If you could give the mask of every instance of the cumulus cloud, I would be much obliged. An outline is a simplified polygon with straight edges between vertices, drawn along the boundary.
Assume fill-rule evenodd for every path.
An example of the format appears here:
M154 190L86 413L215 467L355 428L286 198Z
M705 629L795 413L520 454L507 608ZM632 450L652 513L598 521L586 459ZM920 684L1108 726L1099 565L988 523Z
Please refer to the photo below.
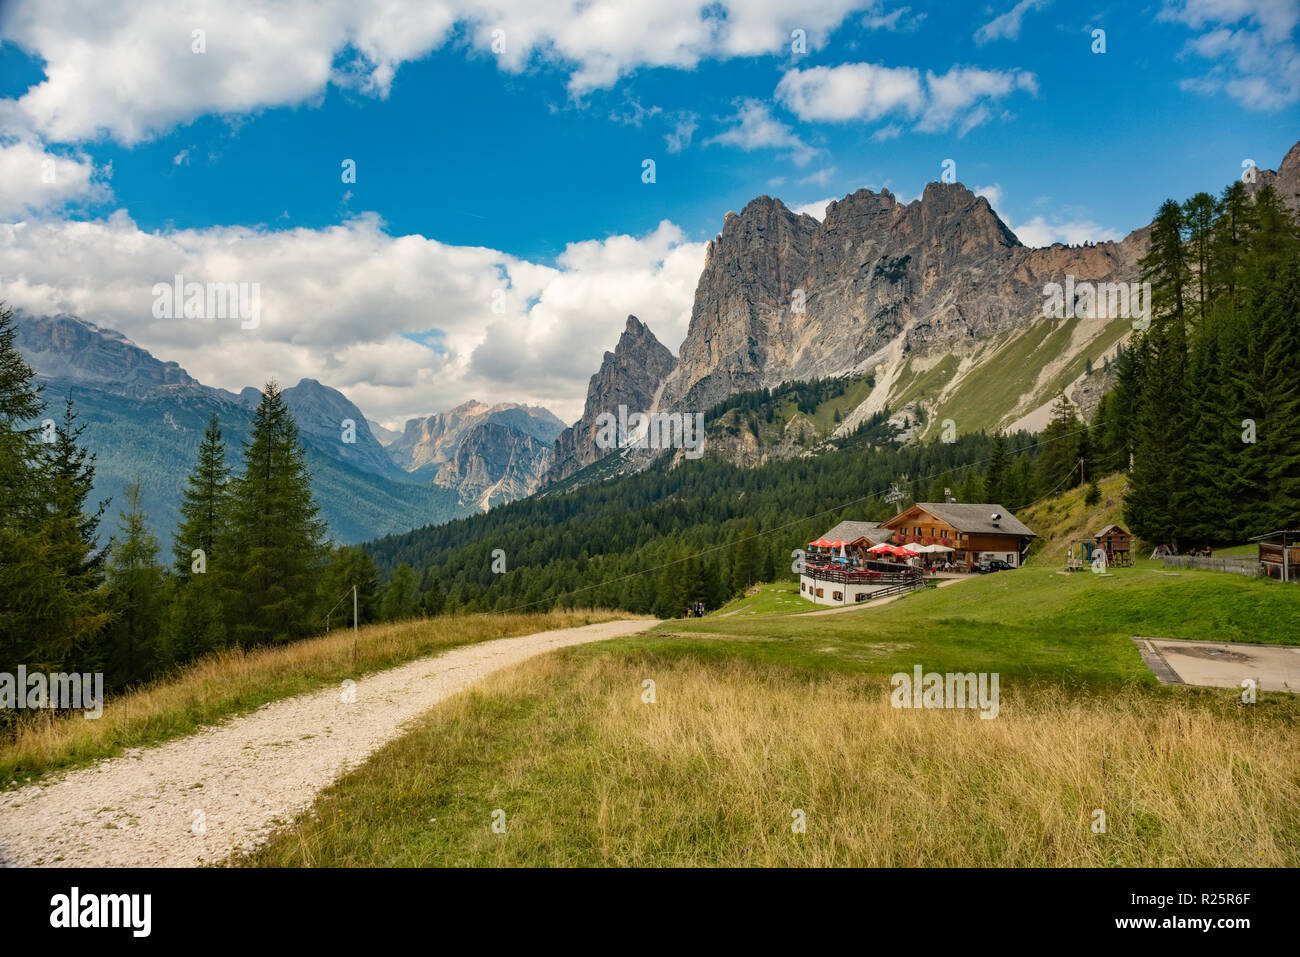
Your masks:
M111 197L106 181L111 172L109 168L97 169L90 158L80 153L69 155L62 152L53 152L28 138L0 138L0 218L15 218L72 204L102 202Z
M471 55L495 58L502 70L515 73L543 63L569 72L569 91L578 96L610 85L641 67L693 68L703 60L776 54L788 49L792 28L803 29L812 43L821 41L853 11L875 6L860 0L827 0L810 7L803 0L723 1L707 4L689 0L395 0L370 5L343 0L288 0L272 7L259 0L103 0L90 16L82 5L17 0L4 8L4 36L44 61L45 78L16 100L3 101L9 120L53 142L75 142L105 135L127 144L137 143L205 114L238 115L269 107L316 102L331 84L384 98L400 66L454 43Z
M705 145L718 144L732 146L748 151L763 149L789 150L789 157L799 166L805 166L819 151L805 142L788 126L774 117L766 104L753 98L739 101L736 115L730 121L732 125L721 133L707 140Z
M925 132L941 132L955 127L960 136L992 117L991 105L1020 90L1037 94L1037 77L1023 70L993 70L957 66L940 75L928 70L923 78L918 70L908 67L889 67L867 63L852 63L829 67L821 66L787 71L776 88L776 99L805 121L877 121L888 117L915 122L915 128ZM896 121L878 131L880 139L896 137L900 128Z
M104 219L78 223L50 219L0 225L0 288L7 303L38 313L69 312L122 332L160 358L177 361L200 381L235 391L273 377L288 385L310 376L341 389L374 419L391 422L453 406L471 397L538 402L570 420L580 413L588 379L619 335L628 313L641 317L671 349L683 339L706 246L688 242L679 228L666 221L645 236L616 236L569 245L553 265L528 262L488 248L451 246L417 235L391 236L377 216L363 215L331 228L270 230L230 227L145 233L121 210ZM241 329L238 319L160 319L153 317L153 284L170 282L175 274L196 282L259 282L262 321L256 329Z
M1020 70L1004 71L965 67L954 67L941 76L927 70L926 79L928 103L917 129L929 132L941 132L956 125L961 136L990 117L990 104L1017 91L1026 91L1034 95L1038 92L1035 74Z
M1012 229L1021 242L1030 247L1046 247L1058 242L1070 245L1078 245L1089 242L1119 241L1124 237L1118 232L1087 220L1049 221L1041 214Z
M980 27L974 35L976 42L982 45L997 39L1017 39L1021 31L1023 19L1026 13L1044 8L1049 5L1050 0L1021 0L1009 10Z
M1204 94L1226 94L1248 109L1263 111L1277 110L1300 102L1300 46L1295 38L1300 21L1300 6L1293 0L1178 0L1165 3L1156 19L1180 24L1200 32L1187 43L1187 52L1214 63L1203 75L1182 79L1181 89Z
M803 120L835 121L858 120L875 120L893 112L915 117L923 108L925 100L919 72L911 67L893 68L866 63L850 63L833 67L819 66L806 69L792 69L783 76L776 89L776 98Z
M827 206L832 202L836 201L841 197L830 197L819 200L792 207L792 211L798 214L805 214L811 216L819 221L824 220Z

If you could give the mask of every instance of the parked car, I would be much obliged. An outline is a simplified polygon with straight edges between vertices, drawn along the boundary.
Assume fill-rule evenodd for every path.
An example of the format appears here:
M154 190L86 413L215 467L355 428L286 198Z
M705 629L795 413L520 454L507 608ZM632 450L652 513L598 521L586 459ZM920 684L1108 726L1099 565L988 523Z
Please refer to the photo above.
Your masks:
M995 559L990 560L977 563L976 570L978 573L983 574L1013 569L1015 566L1003 560Z

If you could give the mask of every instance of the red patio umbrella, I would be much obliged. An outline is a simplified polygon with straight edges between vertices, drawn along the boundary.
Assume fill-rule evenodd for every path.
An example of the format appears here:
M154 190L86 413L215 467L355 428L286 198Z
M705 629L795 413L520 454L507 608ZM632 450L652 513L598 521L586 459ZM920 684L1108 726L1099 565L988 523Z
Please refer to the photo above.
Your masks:
M832 543L823 538L809 543L809 547L824 548L830 547Z

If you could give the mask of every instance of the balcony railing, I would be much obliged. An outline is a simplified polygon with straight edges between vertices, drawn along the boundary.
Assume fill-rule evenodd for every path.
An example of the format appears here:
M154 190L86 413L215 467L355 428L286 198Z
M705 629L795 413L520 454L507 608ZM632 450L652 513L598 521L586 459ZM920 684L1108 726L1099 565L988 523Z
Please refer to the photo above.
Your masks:
M923 571L895 563L866 561L864 565L852 568L834 565L828 565L806 562L803 573L814 580L844 584L884 585L923 580Z

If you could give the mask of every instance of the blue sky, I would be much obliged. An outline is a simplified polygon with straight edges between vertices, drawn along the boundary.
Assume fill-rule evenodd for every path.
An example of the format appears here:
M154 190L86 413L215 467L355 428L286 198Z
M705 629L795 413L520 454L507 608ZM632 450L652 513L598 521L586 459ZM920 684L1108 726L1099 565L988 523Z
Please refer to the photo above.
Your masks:
M99 18L17 2L0 22L0 163L19 174L0 195L0 222L28 224L8 237L7 298L30 308L64 308L116 327L206 381L234 388L261 375L316 375L389 422L489 393L576 413L588 377L633 310L675 351L684 332L701 246L719 231L724 213L765 192L808 210L860 187L887 188L909 201L953 158L960 181L983 192L1027 243L1115 239L1148 222L1160 201L1226 185L1248 157L1272 169L1300 135L1295 0L1201 0L1136 7L1027 0L986 5L756 2L741 6L610 0L581 4L492 2L369 20L365 4L282 5L267 27L250 4L133 4ZM281 290L279 318L254 338L157 325L138 286L174 267L264 281ZM31 189L24 170L53 161L59 182ZM505 317L488 306L497 285L512 292ZM356 183L340 182L342 160L356 160ZM806 52L792 52L793 29L806 31ZM643 160L654 159L656 182L642 183ZM1105 53L1092 52L1094 29L1105 30ZM203 24L205 51L193 52L193 30ZM492 52L495 29L504 30L505 54Z

